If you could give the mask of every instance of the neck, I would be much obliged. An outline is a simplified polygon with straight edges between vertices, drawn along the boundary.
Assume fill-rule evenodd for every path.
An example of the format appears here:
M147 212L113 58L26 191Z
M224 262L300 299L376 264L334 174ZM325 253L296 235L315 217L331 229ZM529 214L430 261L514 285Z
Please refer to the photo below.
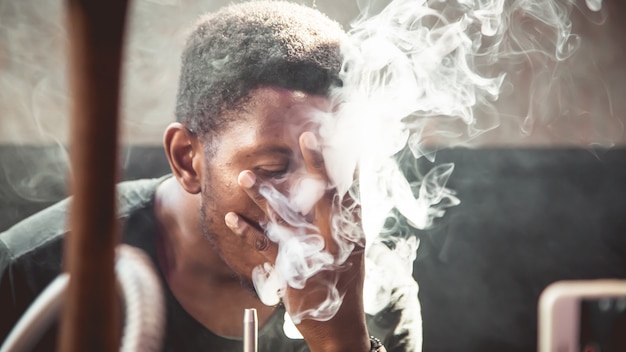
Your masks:
M157 247L159 264L170 290L183 308L200 323L213 332L223 336L240 337L243 332L242 321L244 308L257 308L260 324L268 320L274 308L262 305L256 296L241 284L239 279L225 263L202 234L200 223L200 195L189 194L180 186L175 178L170 178L162 183L157 190L155 197L155 216L158 222L159 232Z

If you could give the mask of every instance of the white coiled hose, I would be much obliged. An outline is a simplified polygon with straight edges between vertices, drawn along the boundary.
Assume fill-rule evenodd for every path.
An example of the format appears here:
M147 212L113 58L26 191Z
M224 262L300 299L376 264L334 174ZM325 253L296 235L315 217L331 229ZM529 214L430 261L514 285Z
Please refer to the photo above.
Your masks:
M125 310L124 325L120 351L124 352L149 351L158 351L161 347L164 324L165 311L163 294L161 284L153 264L148 256L140 249L126 245L119 245L117 249L117 256L115 268ZM58 315L64 303L65 295L69 280L69 274L63 273L58 276L37 298L22 316L2 345L0 352L25 352L31 349Z

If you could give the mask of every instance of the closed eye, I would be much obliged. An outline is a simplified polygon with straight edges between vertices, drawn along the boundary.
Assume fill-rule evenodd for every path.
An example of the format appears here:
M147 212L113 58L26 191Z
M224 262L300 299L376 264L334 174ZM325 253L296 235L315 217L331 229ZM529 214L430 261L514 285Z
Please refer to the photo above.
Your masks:
M262 178L266 179L273 178L273 179L280 178L288 173L288 165L262 165L264 166L259 166L254 169L255 174Z

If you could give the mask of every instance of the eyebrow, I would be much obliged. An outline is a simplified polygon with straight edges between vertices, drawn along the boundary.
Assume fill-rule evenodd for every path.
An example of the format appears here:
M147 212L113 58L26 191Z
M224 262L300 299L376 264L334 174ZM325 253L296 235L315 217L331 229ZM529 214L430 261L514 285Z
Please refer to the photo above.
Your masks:
M282 154L288 157L292 157L293 153L292 149L287 147L276 145L268 145L266 146L262 146L247 154L247 156L252 157L269 154Z

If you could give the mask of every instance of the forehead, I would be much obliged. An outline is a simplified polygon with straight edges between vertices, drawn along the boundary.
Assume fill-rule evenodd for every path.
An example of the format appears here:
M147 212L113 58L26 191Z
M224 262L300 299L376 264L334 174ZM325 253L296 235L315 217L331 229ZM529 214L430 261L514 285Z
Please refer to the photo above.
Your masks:
M236 133L243 133L243 130L276 134L280 132L289 133L298 133L292 129L310 130L319 124L320 117L329 111L329 101L324 97L296 91L273 87L263 87L253 90L250 94L249 99L239 111L233 116L230 130L236 130Z
M240 110L233 112L234 116L229 117L231 121L223 130L218 133L219 147L222 151L231 150L241 150L247 148L253 148L262 144L266 145L271 144L292 148L297 146L297 140L300 134L305 131L315 131L319 124L320 117L330 111L330 105L327 98L302 92L272 87L262 87L252 91L248 100Z
M289 90L275 87L264 87L253 90L250 94L250 100L244 105L244 111L252 116L248 117L266 119L268 123L277 120L286 123L290 123L293 118L295 123L304 120L314 120L317 113L325 112L329 111L329 103L327 99L321 96L313 95L300 91Z

